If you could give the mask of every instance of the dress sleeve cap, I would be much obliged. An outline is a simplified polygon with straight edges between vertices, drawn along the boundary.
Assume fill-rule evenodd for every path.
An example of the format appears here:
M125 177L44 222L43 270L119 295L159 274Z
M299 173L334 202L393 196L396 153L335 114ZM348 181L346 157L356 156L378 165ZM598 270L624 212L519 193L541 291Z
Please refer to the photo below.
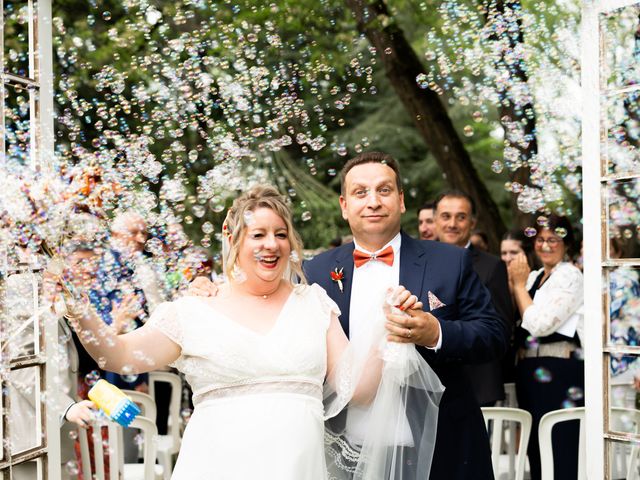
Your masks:
M321 310L323 315L327 320L327 324L328 326L333 314L338 317L342 314L337 304L333 301L322 287L314 282L310 287L318 300L319 301Z
M159 330L170 339L182 348L184 347L184 339L183 328L177 306L177 302L164 302L158 305L149 319L146 324Z

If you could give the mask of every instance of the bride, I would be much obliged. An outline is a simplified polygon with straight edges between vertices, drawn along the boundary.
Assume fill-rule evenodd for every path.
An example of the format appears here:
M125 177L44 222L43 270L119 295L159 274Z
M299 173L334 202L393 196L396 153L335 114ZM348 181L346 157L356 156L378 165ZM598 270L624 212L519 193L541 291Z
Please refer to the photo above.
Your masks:
M318 480L327 478L406 479L397 465L408 448L417 451L428 470L435 441L437 405L443 387L409 344L389 345L385 339L383 301L377 302L371 318L380 326L364 345L350 345L339 323L339 309L319 285L306 285L301 266L301 242L293 227L290 210L277 189L259 185L236 199L223 226L225 271L229 281L215 297L187 297L159 305L143 328L114 337L86 305L77 317L78 327L94 334L79 337L95 339L84 344L94 359L102 358L108 371L134 370L139 373L171 365L183 372L193 391L194 412L187 427L172 478L181 480L224 479ZM339 427L325 430L325 420L336 415L349 404L370 405L371 436L354 445ZM419 390L424 392L419 409L431 411L420 415L417 428L408 409ZM402 290L392 303L405 309L411 307L417 299Z

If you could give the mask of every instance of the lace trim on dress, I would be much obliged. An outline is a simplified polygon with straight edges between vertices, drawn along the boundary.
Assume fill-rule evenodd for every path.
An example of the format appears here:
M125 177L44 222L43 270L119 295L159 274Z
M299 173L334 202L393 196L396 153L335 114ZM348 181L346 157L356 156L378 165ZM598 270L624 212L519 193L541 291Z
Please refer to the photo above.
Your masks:
M355 474L361 454L361 447L351 444L343 435L335 433L328 428L325 428L324 442L325 446L325 454L333 463L337 468L339 472L345 472L351 475ZM334 475L335 471L329 472L329 480L338 480L338 477Z
M270 393L281 393L305 395L322 401L322 387L316 383L293 381L276 381L272 382L265 382L217 388L200 394L194 394L193 399L194 406L208 400L255 394Z

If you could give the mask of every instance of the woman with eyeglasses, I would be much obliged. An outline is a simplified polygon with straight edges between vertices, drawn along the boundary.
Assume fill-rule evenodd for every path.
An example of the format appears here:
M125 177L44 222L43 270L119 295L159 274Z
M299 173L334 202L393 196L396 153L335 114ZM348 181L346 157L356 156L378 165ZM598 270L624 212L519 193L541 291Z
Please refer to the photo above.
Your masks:
M541 417L548 411L584 405L584 364L580 351L583 326L583 275L568 259L574 245L574 237L571 225L566 217L552 215L547 218L538 219L537 231L534 239L534 250L543 267L531 272L525 253L518 254L508 265L509 282L518 308L522 317L522 328L529 334L519 350L516 371L516 389L519 406L532 414L533 422L528 452L532 480L540 479L540 463L538 437L538 427ZM555 426L553 437L555 478L570 479L577 478L579 428L576 421Z

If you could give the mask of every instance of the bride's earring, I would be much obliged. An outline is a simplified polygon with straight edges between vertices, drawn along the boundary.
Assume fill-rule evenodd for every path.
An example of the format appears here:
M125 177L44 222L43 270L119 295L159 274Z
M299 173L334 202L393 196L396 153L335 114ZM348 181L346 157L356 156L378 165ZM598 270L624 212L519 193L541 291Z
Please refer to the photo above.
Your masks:
M236 283L243 283L247 278L245 273L240 266L236 263L233 268L231 274L231 275Z

